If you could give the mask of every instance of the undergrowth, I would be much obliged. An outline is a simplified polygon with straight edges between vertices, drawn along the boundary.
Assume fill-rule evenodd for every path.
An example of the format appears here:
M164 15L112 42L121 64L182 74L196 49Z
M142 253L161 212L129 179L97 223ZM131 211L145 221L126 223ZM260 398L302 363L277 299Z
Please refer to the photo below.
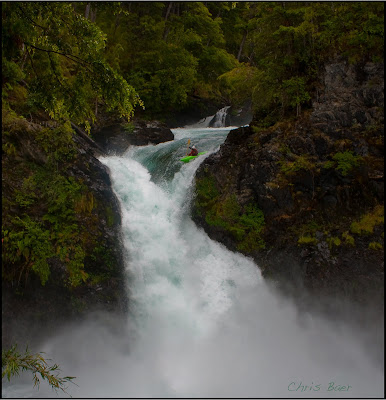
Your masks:
M210 226L220 227L231 235L236 242L237 249L240 251L249 252L256 250L265 248L265 243L262 237L265 224L263 212L254 204L251 203L245 206L243 211L238 203L235 195L229 195L222 199L212 176L208 176L196 180L196 198L195 203L197 212L201 215L205 215L205 221Z
M38 276L42 285L46 284L50 277L52 263L56 260L64 265L67 276L65 286L76 287L95 278L93 274L85 269L86 255L91 254L97 262L104 261L111 264L112 257L108 250L100 243L97 217L94 211L99 205L92 192L81 180L67 174L66 169L76 157L76 148L72 138L72 131L68 122L56 129L30 127L27 122L11 111L3 110L3 128L6 132L3 142L7 151L3 160L4 176L7 182L3 197L3 220L2 231L3 249L2 253L3 269L3 279L18 283L24 278L27 283L30 272ZM18 157L18 152L23 140L35 140L30 150L43 151L47 158L44 164ZM110 227L114 222L112 210L107 210L107 222ZM21 139L16 135L21 132Z

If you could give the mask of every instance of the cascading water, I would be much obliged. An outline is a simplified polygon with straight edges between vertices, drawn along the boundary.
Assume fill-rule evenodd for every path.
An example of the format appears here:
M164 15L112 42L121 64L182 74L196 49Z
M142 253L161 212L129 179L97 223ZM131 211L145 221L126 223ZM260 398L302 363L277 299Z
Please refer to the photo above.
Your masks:
M225 106L217 111L216 114L206 117L202 119L196 123L187 127L188 128L196 129L203 128L211 127L215 128L228 127L230 124L227 122L229 121L228 110L231 106Z
M121 157L113 156L100 159L110 170L114 189L121 204L123 237L130 280L128 286L130 302L128 319L124 330L114 330L114 323L105 317L71 326L46 344L42 350L59 364L64 374L76 376L77 387L71 384L67 391L74 397L124 397L325 397L355 397L383 396L383 370L367 354L362 338L343 323L328 321L309 314L301 315L292 303L266 286L258 268L252 260L230 251L212 240L189 219L193 177L199 164L223 143L229 129L202 129L175 129L175 141L152 146L133 148ZM55 393L42 384L40 391L32 391L30 383L16 380L12 385L4 386L3 397L55 397ZM185 165L178 160L186 153L187 138L206 154Z
M209 123L209 127L213 127L216 128L220 127L224 127L230 124L225 123L227 122L228 108L229 110L230 106L227 106L223 108L219 110L218 110L214 117Z

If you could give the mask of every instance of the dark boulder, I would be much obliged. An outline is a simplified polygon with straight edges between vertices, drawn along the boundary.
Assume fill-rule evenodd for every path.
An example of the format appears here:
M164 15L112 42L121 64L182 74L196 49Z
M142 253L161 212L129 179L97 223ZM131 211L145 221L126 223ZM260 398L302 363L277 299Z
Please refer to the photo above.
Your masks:
M134 120L129 123L113 123L107 126L100 128L92 133L92 136L97 144L107 152L114 153L119 155L124 153L131 145L140 146L151 144L157 144L173 140L175 139L173 134L166 124L158 121L152 121Z

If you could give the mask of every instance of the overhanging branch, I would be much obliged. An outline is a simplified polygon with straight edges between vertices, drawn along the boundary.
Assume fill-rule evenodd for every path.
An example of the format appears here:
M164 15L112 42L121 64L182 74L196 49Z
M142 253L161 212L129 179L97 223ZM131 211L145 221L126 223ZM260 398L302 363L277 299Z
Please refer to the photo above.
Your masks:
M26 45L37 50L49 53L53 53L61 55L65 57L74 62L76 62L83 65L85 67L90 71L92 72L92 70L88 68L84 64L92 65L93 64L89 62L85 60L84 60L79 57L72 54L63 53L58 51L45 49L40 48L33 45L29 43L25 42L25 46Z

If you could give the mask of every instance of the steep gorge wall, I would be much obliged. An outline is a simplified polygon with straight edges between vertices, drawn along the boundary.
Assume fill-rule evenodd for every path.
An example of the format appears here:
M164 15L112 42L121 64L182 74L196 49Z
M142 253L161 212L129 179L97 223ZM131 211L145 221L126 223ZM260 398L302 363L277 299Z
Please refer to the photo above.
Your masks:
M383 64L350 65L342 59L326 65L318 85L317 95L313 102L313 108L297 119L282 121L269 129L256 128L257 123L231 131L218 152L205 160L196 174L196 195L193 212L195 221L206 230L211 237L254 258L266 277L284 286L309 289L314 292L351 298L363 302L370 298L380 306L383 295L383 248L384 132L383 121L384 91Z
M2 288L2 342L5 347L15 343L36 343L53 333L65 323L83 318L94 311L107 311L111 313L123 313L127 307L126 280L120 237L120 211L119 204L112 190L108 170L96 157L101 154L100 149L80 133L51 122L32 123L3 111L3 156L2 160L3 178L3 236L2 257L3 265Z

